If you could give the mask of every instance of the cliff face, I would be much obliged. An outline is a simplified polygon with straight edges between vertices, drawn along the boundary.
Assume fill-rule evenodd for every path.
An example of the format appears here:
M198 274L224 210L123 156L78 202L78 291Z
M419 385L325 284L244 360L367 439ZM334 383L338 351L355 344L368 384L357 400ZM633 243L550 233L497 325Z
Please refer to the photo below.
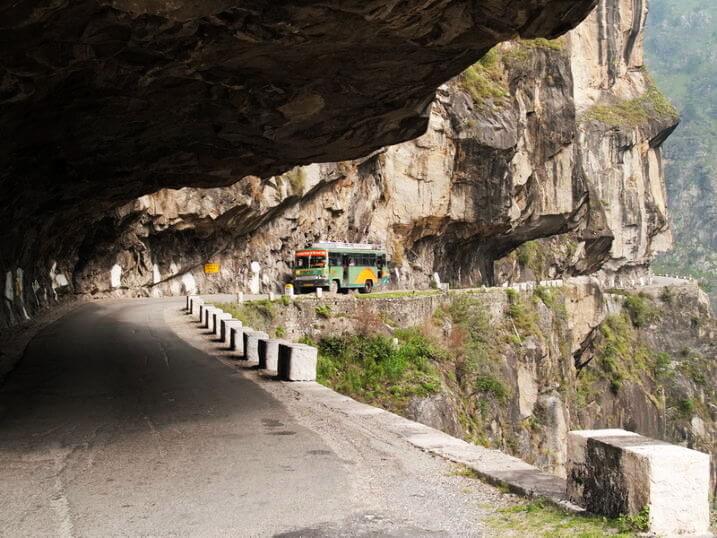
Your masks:
M380 150L361 160L303 166L263 180L251 176L228 188L164 190L137 200L102 219L85 238L74 267L68 267L74 290L83 293L110 292L153 294L224 290L252 291L250 262L260 262L262 290L279 289L287 276L292 250L314 239L384 242L401 271L402 285L424 285L434 270L454 285L478 285L533 277L598 273L608 280L636 275L645 269L654 255L670 246L660 146L676 124L676 114L651 84L642 64L642 38L647 7L642 2L604 0L581 26L558 40L521 40L499 45L466 72L440 88L431 113L428 131L418 139ZM221 263L221 275L205 277L201 264L209 260Z
M258 0L190 2L182 0L42 0L35 2L4 2L0 7L4 45L0 51L0 228L3 240L0 252L0 272L10 274L3 317L13 321L35 306L35 294L52 296L65 280L54 281L58 271L70 280L78 260L83 261L106 237L105 226L94 223L137 197L165 188L227 186L252 173L266 178L300 164L358 158L384 146L413 138L424 132L436 88L485 54L494 44L515 37L555 37L576 26L594 6L595 0L531 0L527 2L448 0L390 2L343 0L327 2Z

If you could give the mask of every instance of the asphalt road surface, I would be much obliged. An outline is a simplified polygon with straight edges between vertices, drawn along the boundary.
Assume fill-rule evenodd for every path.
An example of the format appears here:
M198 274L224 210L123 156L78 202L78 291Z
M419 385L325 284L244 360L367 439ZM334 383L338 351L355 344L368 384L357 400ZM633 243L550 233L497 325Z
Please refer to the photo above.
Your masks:
M245 376L180 337L166 324L168 308L178 317L182 302L175 300L127 300L84 305L40 332L28 347L25 356L0 389L0 536L267 536L284 533L291 536L380 535L407 536L481 534L479 498L467 496L465 478L449 477L449 466L417 451L404 463L406 447L391 448L387 441L377 450L374 439L366 442L348 438L327 443L327 435L294 420L284 404ZM336 448L343 441L347 451L364 451L351 461ZM340 428L330 425L326 429L335 438ZM387 461L391 469L374 474Z

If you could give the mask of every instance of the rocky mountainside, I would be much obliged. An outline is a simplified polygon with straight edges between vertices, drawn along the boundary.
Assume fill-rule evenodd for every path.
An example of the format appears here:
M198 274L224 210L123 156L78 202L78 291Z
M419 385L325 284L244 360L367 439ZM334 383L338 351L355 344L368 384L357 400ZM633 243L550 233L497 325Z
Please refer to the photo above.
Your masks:
M664 272L689 274L702 280L706 288L712 295L713 305L717 305L717 93L715 85L717 78L717 32L717 4L710 1L652 0L646 45L649 65L658 84L677 105L683 118L682 124L665 148L668 197L676 237L675 246L669 255L659 258L658 267Z
M34 310L38 301L74 278L75 271L107 236L105 226L96 222L137 197L165 188L227 186L252 173L265 178L300 164L358 158L387 145L413 138L424 132L436 88L475 62L497 43L514 38L554 38L577 25L594 7L596 0L530 0L526 2L446 0L392 2L341 0L331 2L262 0L190 2L183 0L43 0L36 2L5 2L0 5L4 46L0 50L0 184L2 188L0 270L6 279L3 325Z
M582 26L557 40L517 40L497 46L467 71L440 88L431 112L427 133L415 140L381 149L359 160L297 167L268 179L250 176L228 188L163 190L108 213L88 231L75 257L65 268L69 289L81 293L175 294L190 291L252 291L251 261L261 264L261 290L279 290L289 273L287 263L294 249L316 239L382 242L401 273L401 286L425 285L434 270L454 286L480 285L545 276L597 273L607 282L632 279L643 274L653 257L671 245L664 192L661 145L677 124L676 112L649 80L643 65L642 44L647 4L622 0L603 0ZM221 275L204 276L201 265L208 260L221 263Z

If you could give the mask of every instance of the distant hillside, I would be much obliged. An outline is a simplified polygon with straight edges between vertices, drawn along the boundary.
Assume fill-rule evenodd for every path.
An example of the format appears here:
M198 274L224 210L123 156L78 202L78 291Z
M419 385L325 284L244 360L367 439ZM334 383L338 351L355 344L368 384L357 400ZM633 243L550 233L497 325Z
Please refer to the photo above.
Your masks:
M670 97L682 114L683 123L665 145L667 187L675 234L675 247L672 253L660 258L655 265L657 270L688 273L703 279L715 302L717 298L717 3L713 0L652 0L647 32L646 51L649 68L661 89Z

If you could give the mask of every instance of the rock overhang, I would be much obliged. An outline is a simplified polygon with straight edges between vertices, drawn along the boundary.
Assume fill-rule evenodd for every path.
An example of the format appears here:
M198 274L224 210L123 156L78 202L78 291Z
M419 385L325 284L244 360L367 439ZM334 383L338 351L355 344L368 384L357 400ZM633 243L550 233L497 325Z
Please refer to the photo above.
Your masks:
M4 233L58 220L77 226L133 198L162 188L224 186L248 174L269 176L303 163L356 159L383 146L414 138L425 131L435 88L474 62L498 42L516 37L554 37L574 27L592 10L597 0L531 0L526 2L449 0L397 2L342 0L331 2L291 1L285 2L220 0L198 3L162 0L87 0L65 2L43 1L5 4L1 9L4 44L0 53L3 75L0 79L0 181L6 202L0 212Z

